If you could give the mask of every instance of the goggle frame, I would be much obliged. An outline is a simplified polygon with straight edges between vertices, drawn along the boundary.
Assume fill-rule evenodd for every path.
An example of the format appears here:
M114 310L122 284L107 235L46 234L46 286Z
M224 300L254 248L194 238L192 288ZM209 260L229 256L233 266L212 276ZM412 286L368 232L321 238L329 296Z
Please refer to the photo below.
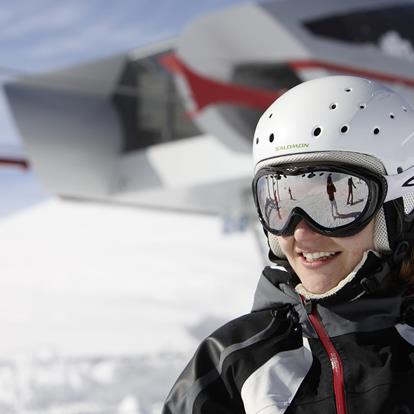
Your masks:
M252 188L254 200L259 219L264 229L268 232L277 236L289 236L293 234L298 223L303 219L315 231L320 234L330 237L348 237L359 233L372 219L381 207L387 195L387 181L384 176L358 166L351 166L348 164L337 164L333 165L329 163L313 162L307 163L284 164L264 167L258 170L252 181ZM307 174L320 172L345 174L362 180L367 184L368 190L368 195L366 203L362 212L354 221L334 228L328 228L321 225L309 216L304 209L297 207L293 208L285 224L281 230L272 229L264 218L261 209L257 188L257 184L260 178L264 176L274 176L283 175L283 176Z

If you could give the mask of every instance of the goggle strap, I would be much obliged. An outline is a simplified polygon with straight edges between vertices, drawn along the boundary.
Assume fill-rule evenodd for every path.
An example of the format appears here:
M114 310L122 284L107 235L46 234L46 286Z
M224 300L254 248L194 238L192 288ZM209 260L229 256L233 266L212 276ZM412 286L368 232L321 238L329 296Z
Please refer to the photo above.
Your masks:
M414 166L398 174L384 176L387 182L387 194L384 202L390 201L409 194L414 192Z

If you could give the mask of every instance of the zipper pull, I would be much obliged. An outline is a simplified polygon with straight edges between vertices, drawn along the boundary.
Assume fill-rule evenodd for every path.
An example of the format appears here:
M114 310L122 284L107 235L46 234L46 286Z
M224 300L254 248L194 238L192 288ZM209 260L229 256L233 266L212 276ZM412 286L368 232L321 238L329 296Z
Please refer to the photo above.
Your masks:
M312 300L302 297L302 301L307 315L310 315L312 312L313 308L313 304Z

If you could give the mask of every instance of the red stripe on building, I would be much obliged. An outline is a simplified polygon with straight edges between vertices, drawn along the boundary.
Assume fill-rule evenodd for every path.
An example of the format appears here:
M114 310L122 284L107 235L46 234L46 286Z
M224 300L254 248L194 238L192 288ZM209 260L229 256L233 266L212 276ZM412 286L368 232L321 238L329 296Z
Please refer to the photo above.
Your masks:
M181 77L186 81L192 96L193 101L196 107L195 114L210 105L223 103L249 107L264 110L277 98L283 94L286 90L279 90L271 91L231 84L216 80L210 79L197 73L190 68L178 57L173 53L161 56L160 63L172 73ZM295 71L306 69L322 69L328 71L357 76L364 77L375 80L392 83L396 83L414 88L414 79L391 74L352 67L340 65L324 61L304 60L296 60L294 61L289 61L288 65Z
M236 85L210 79L195 72L182 62L175 54L172 53L161 57L160 62L171 72L184 78L191 92L193 100L196 106L196 113L210 105L222 103L251 107L264 110L277 98L285 92L284 90L270 91Z
M301 60L297 61L291 61L288 63L291 68L295 70L312 69L322 69L339 73L363 77L375 80L386 82L402 84L410 87L414 87L414 79L386 73L357 68L350 67L331 63L322 61Z
M4 158L0 158L0 167L1 165L8 166L15 166L24 169L29 169L29 164L27 160L22 159Z

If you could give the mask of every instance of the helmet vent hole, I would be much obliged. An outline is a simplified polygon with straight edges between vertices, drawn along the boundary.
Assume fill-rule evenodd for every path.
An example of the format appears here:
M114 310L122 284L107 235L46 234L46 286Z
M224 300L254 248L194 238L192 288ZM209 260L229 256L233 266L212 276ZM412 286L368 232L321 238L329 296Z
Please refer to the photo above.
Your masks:
M337 104L336 103L332 103L329 107L332 111L333 110L337 108Z
M402 108L404 112L407 112L407 108L405 107Z
M269 138L269 142L273 142L274 140L274 134L272 134L274 133L270 134Z
M392 113L390 113L390 118L393 119L395 118L395 115Z
M373 133L376 135L379 134L380 130L377 126L376 128L373 129Z
M349 93L350 92L353 90L350 88L345 88L344 91Z
M259 138L257 136L256 140L256 144L260 143L259 142Z
M269 118L272 118L273 114L272 112L269 116Z
M320 135L322 131L321 127L317 127L313 130L313 134L315 137Z
M360 106L360 109L365 109L366 108L366 104L365 103L361 103L363 104L360 104L359 108Z
M403 169L400 165L397 169L397 173L400 174L403 172Z
M341 133L346 133L348 131L349 127L347 125L343 125L340 129Z

